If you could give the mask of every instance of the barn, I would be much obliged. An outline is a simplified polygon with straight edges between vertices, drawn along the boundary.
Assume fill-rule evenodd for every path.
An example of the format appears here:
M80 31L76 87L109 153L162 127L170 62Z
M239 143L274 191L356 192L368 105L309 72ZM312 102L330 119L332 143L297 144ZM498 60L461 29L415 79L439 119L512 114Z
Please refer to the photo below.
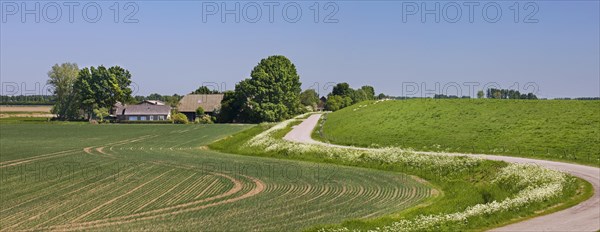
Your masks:
M201 106L205 113L214 117L221 107L221 102L223 99L224 94L190 94L183 97L180 101L178 105L178 111L186 115L189 121L193 121L197 118L196 109Z

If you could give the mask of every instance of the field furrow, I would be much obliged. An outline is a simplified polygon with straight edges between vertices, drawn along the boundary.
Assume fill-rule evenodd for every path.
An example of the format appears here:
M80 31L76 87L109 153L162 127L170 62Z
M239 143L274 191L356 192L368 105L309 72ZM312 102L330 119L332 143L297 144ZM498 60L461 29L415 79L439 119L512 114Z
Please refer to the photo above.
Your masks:
M427 194L411 195L409 190L422 185L401 174L338 166L316 165L308 163L224 154L208 150L204 147L214 139L247 127L236 125L216 125L181 127L177 125L111 125L110 129L102 126L85 126L59 125L47 130L34 130L38 133L57 133L46 135L65 145L62 152L34 149L41 155L17 157L14 153L24 149L19 143L1 145L0 152L10 154L11 159L0 162L1 179L0 231L79 230L194 230L198 228L221 231L236 228L247 230L299 230L315 224L337 223L350 218L368 217L404 209L425 198ZM73 162L82 166L55 179L29 178L24 181L16 170L30 170L33 165L65 164ZM3 138L23 139L18 127L0 125ZM88 139L84 146L71 138L73 133ZM68 137L60 134L60 127L73 132Z

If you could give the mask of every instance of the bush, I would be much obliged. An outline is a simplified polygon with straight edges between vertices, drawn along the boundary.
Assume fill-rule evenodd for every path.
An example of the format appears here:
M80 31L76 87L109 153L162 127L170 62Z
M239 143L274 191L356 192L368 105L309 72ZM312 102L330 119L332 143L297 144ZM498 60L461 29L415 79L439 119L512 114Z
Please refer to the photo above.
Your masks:
M208 115L204 115L200 116L195 119L195 123L204 124L213 124L214 122L214 117L212 117Z
M198 107L195 112L197 117L199 117L203 116L205 112L203 108L202 107Z
M188 124L189 122L186 116L182 113L176 113L171 116L173 123L178 124Z

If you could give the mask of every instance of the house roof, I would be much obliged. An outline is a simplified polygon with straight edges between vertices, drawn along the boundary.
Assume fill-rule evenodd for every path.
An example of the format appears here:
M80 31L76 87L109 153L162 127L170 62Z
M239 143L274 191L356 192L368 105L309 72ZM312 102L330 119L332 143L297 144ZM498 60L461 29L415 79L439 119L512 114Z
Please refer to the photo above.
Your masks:
M178 107L178 112L195 112L198 107L202 107L205 112L213 112L221 107L221 102L223 98L224 94L190 94L183 97L180 101Z
M161 101L157 100L144 100L143 103L146 103L156 105L165 105L165 103Z
M141 104L139 105L131 105L125 106L123 110L118 110L120 111L116 114L127 115L166 115L170 114L171 108L170 106L163 105Z

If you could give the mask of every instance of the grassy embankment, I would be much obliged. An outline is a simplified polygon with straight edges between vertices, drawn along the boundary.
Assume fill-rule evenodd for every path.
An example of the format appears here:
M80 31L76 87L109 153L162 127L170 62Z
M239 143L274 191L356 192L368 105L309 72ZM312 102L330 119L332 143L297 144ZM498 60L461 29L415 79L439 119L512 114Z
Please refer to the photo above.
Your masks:
M506 100L472 99L439 100L435 99L404 100L377 102L369 101L360 103L327 115L322 131L313 138L333 143L365 147L395 147L410 148L420 151L438 151L505 155L555 160L596 166L600 166L600 101L544 100Z

